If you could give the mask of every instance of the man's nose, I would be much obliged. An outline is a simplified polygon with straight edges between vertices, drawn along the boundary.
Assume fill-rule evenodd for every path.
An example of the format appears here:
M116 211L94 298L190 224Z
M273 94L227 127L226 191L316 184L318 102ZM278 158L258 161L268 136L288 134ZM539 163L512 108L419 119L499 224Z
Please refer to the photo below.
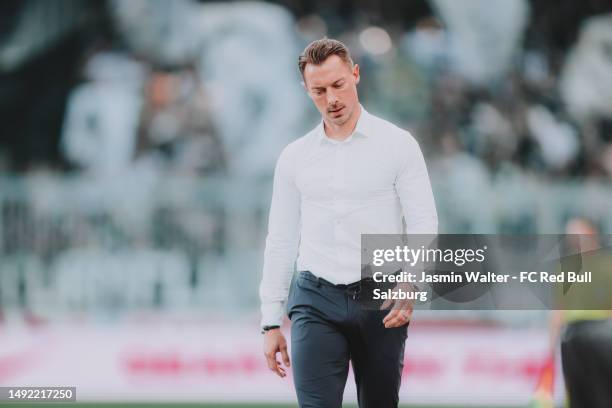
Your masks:
M338 99L334 92L332 91L328 91L327 94L327 100L328 106L332 107L337 104L338 100Z

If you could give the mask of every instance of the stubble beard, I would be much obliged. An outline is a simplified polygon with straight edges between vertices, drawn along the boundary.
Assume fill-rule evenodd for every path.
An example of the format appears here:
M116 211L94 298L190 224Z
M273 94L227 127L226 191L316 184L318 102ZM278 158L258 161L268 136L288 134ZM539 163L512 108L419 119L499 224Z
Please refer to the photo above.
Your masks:
M348 112L348 106L344 105L343 106L345 111L343 115L339 117L336 118L328 116L328 118L331 122L332 123L337 126L341 126L348 122L352 115L353 111Z

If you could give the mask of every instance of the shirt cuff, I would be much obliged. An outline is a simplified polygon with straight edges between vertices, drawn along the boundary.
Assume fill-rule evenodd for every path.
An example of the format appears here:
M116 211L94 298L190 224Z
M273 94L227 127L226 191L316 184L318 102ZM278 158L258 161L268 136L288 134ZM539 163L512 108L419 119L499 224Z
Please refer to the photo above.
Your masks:
M285 311L285 302L282 302L273 302L262 304L261 308L262 316L261 323L261 327L272 325L281 325L284 319Z

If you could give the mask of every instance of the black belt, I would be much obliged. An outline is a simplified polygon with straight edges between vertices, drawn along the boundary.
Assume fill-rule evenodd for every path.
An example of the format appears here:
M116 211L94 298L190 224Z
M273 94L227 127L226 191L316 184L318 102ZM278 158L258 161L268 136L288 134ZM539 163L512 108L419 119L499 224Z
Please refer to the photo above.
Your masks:
M332 287L337 289L344 290L350 295L353 300L357 300L362 290L362 286L365 285L374 283L373 278L368 277L360 280L356 282L348 284L335 284L323 278L316 276L309 271L301 271L300 275L306 279L316 283L317 287L324 286Z

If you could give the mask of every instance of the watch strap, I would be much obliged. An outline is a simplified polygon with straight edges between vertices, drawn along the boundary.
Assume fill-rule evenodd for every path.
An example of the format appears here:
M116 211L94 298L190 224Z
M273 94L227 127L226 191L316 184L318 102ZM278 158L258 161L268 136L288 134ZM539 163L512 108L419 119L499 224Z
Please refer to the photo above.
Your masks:
M262 327L262 331L261 332L262 334L270 330L280 328L280 326L278 325L267 325Z

